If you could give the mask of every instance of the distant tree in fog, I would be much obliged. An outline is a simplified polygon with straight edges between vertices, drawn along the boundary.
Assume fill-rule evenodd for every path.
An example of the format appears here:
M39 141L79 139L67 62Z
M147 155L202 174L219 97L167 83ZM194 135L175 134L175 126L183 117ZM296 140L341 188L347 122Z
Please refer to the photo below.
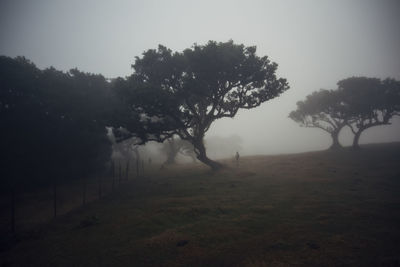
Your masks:
M140 152L139 149L140 145L136 144L139 142L138 141L137 139L136 141L134 137L132 138L123 140L119 142L113 142L113 149L115 153L117 153L116 159L117 158L122 159L128 162L132 160L141 160ZM134 158L132 157L134 154Z
M289 114L289 118L290 118L299 124L304 127L317 128L329 133L332 139L332 144L329 149L336 149L341 148L339 141L339 135L342 128L346 126L348 117L347 110L347 106L343 103L341 93L336 90L326 90L322 89L311 94L306 97L306 100L297 102L297 109Z
M338 89L342 95L342 100L349 108L347 111L348 118L347 123L354 134L353 147L355 149L359 148L359 139L363 131L369 128L382 125L389 125L393 116L400 115L400 82L389 78L383 80L375 78L359 77L351 77L338 82Z
M297 104L297 109L289 114L289 117L301 125L305 127L319 128L331 134L333 141L331 148L336 148L340 147L338 136L341 130L345 126L349 126L354 135L353 144L353 148L359 148L359 139L363 131L374 126L385 125L389 125L393 117L400 114L400 82L389 78L383 80L375 78L359 77L352 77L338 81L338 88L335 90L322 90L315 92L308 96L305 101L299 101Z
M125 91L125 99L129 104L134 114L140 114L141 121L145 123L145 127L147 131L146 138L152 140L163 141L176 135L192 144L198 159L215 170L221 167L221 164L208 158L204 142L204 136L214 121L221 118L233 118L237 113L239 109L251 109L279 95L289 88L285 79L276 77L277 64L270 61L267 56L262 57L256 56L256 47L247 47L235 44L231 41L220 43L211 41L204 45L196 45L181 52L173 52L165 47L160 45L157 50L151 49L144 52L142 57L137 57L133 65L134 71L133 75L128 79L129 89Z
M167 156L167 158L165 162L165 164L174 164L176 161L176 157L180 154L192 158L194 162L195 160L195 156L194 149L193 145L189 142L185 140L183 140L179 138L171 137L163 142L163 146L161 148L161 152Z

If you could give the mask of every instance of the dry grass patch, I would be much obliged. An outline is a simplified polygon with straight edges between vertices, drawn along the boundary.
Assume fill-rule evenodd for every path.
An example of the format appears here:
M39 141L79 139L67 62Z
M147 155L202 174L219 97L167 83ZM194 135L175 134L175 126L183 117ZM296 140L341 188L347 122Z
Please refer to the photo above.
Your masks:
M33 238L21 235L20 240L9 249L0 253L0 265L11 266L137 266L373 266L396 266L400 261L400 212L398 208L400 204L400 145L394 144L367 147L358 152L347 150L334 152L328 151L289 155L242 157L238 166L226 160L227 168L215 173L198 164L179 165L162 170L153 170L145 177L127 183L114 194L72 212L66 214L42 227ZM98 223L85 227L78 227L81 221L94 215L98 216Z

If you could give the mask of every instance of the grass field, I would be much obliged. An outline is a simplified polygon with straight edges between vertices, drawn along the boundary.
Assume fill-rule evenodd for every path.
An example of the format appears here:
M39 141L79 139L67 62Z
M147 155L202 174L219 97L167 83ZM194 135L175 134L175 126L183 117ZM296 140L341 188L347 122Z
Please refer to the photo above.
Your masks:
M345 150L336 152L326 151L274 156L258 156L241 158L239 167L226 160L227 168L214 174L201 165L179 165L162 170L154 169L148 176L128 182L116 192L20 235L17 243L0 253L0 266L400 266L400 144L365 145L360 151Z

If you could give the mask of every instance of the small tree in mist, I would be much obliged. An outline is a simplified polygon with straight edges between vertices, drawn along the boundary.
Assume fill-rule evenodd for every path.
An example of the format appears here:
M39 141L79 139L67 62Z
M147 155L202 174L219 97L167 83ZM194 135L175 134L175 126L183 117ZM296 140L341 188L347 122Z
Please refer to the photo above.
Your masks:
M142 57L137 57L133 67L135 71L132 76L128 79L131 86L125 93L125 99L130 103L133 113L140 114L141 120L145 125L147 132L146 139L162 141L176 135L192 144L198 159L215 170L221 167L221 164L208 158L204 142L204 136L214 121L221 118L233 118L237 113L239 109L252 109L277 96L289 88L285 79L275 77L277 64L270 61L267 56L262 57L256 56L256 47L247 47L235 44L231 41L220 43L211 41L204 45L196 45L183 51L174 53L165 47L160 45L157 50L151 49L144 52Z
M339 136L340 132L347 124L348 115L346 111L348 107L343 103L341 94L339 91L329 90L323 90L323 89L307 96L306 100L297 102L297 109L289 114L289 117L303 127L317 128L329 133L332 139L332 144L329 149L336 149L341 148L339 141Z
M352 145L354 149L359 149L359 139L362 133L369 128L382 125L389 125L393 116L400 115L400 82L393 79L388 78L382 81L382 79L362 77L351 77L338 82L339 90L342 95L342 100L349 108L347 112L349 118L347 121L350 128L354 135L353 143Z
M160 148L161 152L167 156L167 158L165 162L165 164L172 164L176 163L176 157L180 154L190 157L195 161L195 156L194 149L193 145L189 142L185 140L183 140L179 138L171 137L163 142L163 146Z

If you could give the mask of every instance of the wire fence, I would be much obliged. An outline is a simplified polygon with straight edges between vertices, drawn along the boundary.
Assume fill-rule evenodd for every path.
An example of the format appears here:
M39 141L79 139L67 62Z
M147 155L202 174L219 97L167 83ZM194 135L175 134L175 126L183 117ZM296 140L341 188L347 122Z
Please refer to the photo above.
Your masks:
M60 182L56 182L52 185L34 189L21 187L16 187L0 197L0 236L7 236L30 230L36 226L47 222L56 217L71 211L88 203L99 199L117 190L120 185L132 179L144 177L145 173L145 161L134 160L136 162L112 162L110 170L107 175L104 174L84 179Z

